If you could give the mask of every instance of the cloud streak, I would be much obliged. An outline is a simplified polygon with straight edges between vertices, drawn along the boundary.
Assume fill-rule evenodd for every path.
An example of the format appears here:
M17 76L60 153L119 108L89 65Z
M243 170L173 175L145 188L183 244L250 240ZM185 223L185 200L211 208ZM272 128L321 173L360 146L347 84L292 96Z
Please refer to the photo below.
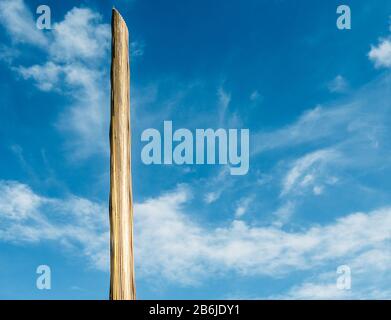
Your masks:
M64 248L71 249L76 253L80 252L88 258L91 266L100 270L107 270L108 264L108 247L109 243L108 220L108 214L105 206L72 195L65 199L48 198L36 194L29 186L13 181L0 181L0 240L17 244L29 243L36 244L45 241L54 241Z
M391 239L391 208L383 208L366 213L360 212L349 214L327 225L310 227L304 231L288 232L273 226L258 227L236 219L227 225L214 229L208 229L193 221L188 214L184 213L184 205L191 197L189 189L182 187L175 191L136 205L136 217L137 242L143 245L137 247L137 255L142 264L140 270L143 276L164 277L173 282L178 282L186 285L193 284L212 275L220 275L234 272L243 275L254 275L281 276L297 270L306 270L319 268L342 259L349 262L354 260L357 255L365 255L375 250L379 253L386 247ZM369 265L384 261L388 265L387 259L374 259Z
M335 265L339 261L350 264L358 281L368 274L368 270L376 270L377 274L386 272L391 266L390 254L386 249L391 241L391 209L387 207L374 210L370 212L358 212L349 214L321 227L315 225L299 231L286 231L273 225L267 226L252 225L240 220L234 220L229 223L216 228L208 228L191 218L191 214L184 209L191 198L192 190L189 186L182 185L175 190L135 204L135 236L137 271L140 277L146 279L165 279L169 282L187 286L197 285L202 281L212 276L225 277L233 272L245 276L261 276L280 277L299 270L316 270ZM109 239L107 206L71 195L64 199L49 198L38 195L29 186L13 181L0 181L0 240L17 244L24 243L34 244L43 241L55 241L63 247L83 254L94 268L107 271L109 254L108 249ZM301 287L294 288L288 295L293 296L293 290L298 298L311 294L321 298L323 293L332 298L338 298L339 295L328 295L332 290L327 286L317 295L313 292L320 289L321 284L304 283Z

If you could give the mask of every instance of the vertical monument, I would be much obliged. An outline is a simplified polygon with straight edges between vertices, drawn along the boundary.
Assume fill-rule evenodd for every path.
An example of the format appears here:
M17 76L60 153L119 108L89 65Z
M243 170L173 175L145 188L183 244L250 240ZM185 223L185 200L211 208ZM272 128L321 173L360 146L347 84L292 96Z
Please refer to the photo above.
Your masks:
M111 74L111 112L110 135L110 203L109 207L110 221L110 292L110 300L135 300L134 252L133 245L133 209L131 167L130 116L130 81L129 58L129 39L128 30L125 22L117 10L113 8L112 13L112 51Z

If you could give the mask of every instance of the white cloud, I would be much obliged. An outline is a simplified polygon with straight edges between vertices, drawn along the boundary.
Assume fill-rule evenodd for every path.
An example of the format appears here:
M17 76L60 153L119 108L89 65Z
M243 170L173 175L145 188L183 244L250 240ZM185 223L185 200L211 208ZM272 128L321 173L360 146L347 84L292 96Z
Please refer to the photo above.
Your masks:
M349 290L344 290L338 289L333 279L328 282L305 282L300 285L296 286L291 289L284 295L275 296L269 298L278 299L312 300L356 300L363 299L368 300L372 299L376 300L381 299L389 300L391 296L391 292L387 287L383 287L380 282L372 283L365 283L369 286L357 286L357 289ZM379 286L378 289L374 286Z
M378 45L379 46L371 46L371 49L368 55L370 59L375 65L375 67L379 68L381 67L390 68L391 66L391 40L389 39L382 39Z
M369 53L368 54L369 59L374 63L376 68L382 68L380 67L389 68L391 67L391 36L389 36L385 38L380 38L377 46L371 45L371 49ZM391 30L391 24L389 30L390 32Z
M235 217L239 218L244 215L247 211L254 197L252 196L248 196L241 199L240 200L237 205L235 212Z
M343 183L347 180L341 179L347 171L357 173L356 177L360 176L360 172L374 172L380 167L385 168L384 157L390 156L387 135L389 134L388 123L390 119L390 102L391 97L389 87L390 76L385 73L384 75L363 87L342 100L338 100L327 106L320 106L306 111L295 121L281 128L275 130L260 132L253 135L252 142L250 150L253 156L266 153L273 156L273 152L284 152L284 157L273 170L275 175L282 176L282 185L281 196L292 196L313 194L318 196L326 192L326 187L334 185L339 181ZM355 187L361 184L357 181Z
M109 91L108 84L105 80L109 69L101 64L109 65L106 61L110 44L110 30L109 25L100 23L101 17L89 9L74 8L67 13L63 21L55 25L54 44L50 52L53 59L61 64L64 77L63 86L68 86L73 97L74 102L62 113L57 123L57 127L68 135L67 145L72 158L85 158L96 153L108 153L108 141L107 137L109 118Z
M36 65L29 67L19 67L17 71L26 79L32 79L36 82L36 86L43 91L58 91L72 96L73 100L72 104L68 106L59 117L56 124L57 128L66 133L68 138L67 143L70 153L70 158L75 159L85 158L95 153L108 153L107 139L109 110L109 101L108 96L109 92L105 92L102 88L108 89L107 85L101 81L104 76L104 72L89 68L82 64L76 63L71 63L63 65L48 62L43 65Z
M185 285L194 285L211 276L224 276L232 272L250 276L254 275L281 276L297 270L323 270L341 261L351 266L354 271L354 282L369 286L372 284L365 282L369 272L374 271L377 276L386 273L391 266L391 257L388 248L391 237L391 208L384 208L365 213L352 213L329 224L321 226L314 226L298 231L287 231L271 226L256 226L237 220L217 228L206 228L202 222L191 218L191 213L185 213L185 205L191 198L191 188L181 185L174 191L135 204L135 237L137 272L139 276L145 279L164 279L170 282ZM56 241L60 247L70 248L88 257L91 265L102 270L108 270L108 247L109 242L107 206L71 195L65 199L48 198L37 195L28 186L16 182L0 181L0 240L15 243L38 243L42 241ZM305 282L294 289L296 297L338 297L330 282L320 278ZM380 289L378 295L385 293Z
M110 25L102 22L102 18L99 14L88 8L74 8L67 12L63 20L53 24L51 32L43 32L36 28L33 15L23 0L0 0L0 20L15 42L25 42L44 50L47 55L46 61L41 64L13 67L24 79L30 79L34 81L37 88L43 91L55 91L63 94L70 98L70 105L60 115L55 126L65 133L67 156L73 160L85 158L97 153L107 153L108 145L107 141L109 106L109 82L108 78L109 70ZM8 47L0 52L0 58L10 64L15 55L15 46L12 53ZM142 55L144 46L139 43L131 43L135 56Z
M36 195L25 185L20 184L13 182L8 182L0 181L0 211L3 217L8 219L17 221L24 220L30 217L31 213L35 211L45 200Z
M40 90L45 91L50 91L56 89L57 86L60 79L60 75L62 71L62 67L52 62L48 62L44 65L35 65L26 68L22 66L17 69L19 73L23 76L24 79L33 79L36 81L36 85Z
M313 192L316 195L321 195L323 193L324 189L324 187L322 186L316 185L315 187L314 185Z
M328 271L325 271L315 274L315 276L305 280L300 284L294 286L285 293L269 298L280 299L310 299L314 300L323 299L390 299L391 295L391 291L389 285L391 278L388 271L391 265L391 253L389 249L389 245L386 240L383 244L378 246L377 248L365 250L361 253L349 259L349 264L346 266L350 268L351 288L347 290L337 287L337 278L344 275L336 273L338 265L330 266Z
M212 191L208 191L204 196L204 202L208 204L214 203L215 202L220 199L221 196L224 192L225 191L232 186L232 180L228 179L229 175L229 167L227 166L223 166L219 171L217 175L205 182L206 189Z
M175 191L137 205L135 209L136 215L136 235L137 253L141 275L147 277L164 277L170 281L185 284L193 284L204 278L231 271L248 275L257 275L280 276L296 270L307 270L325 266L340 259L354 262L354 257L385 246L391 239L391 208L385 208L366 213L352 213L330 224L322 226L314 226L302 231L290 232L271 226L260 227L250 225L242 221L236 220L229 224L215 229L206 228L190 218L190 214L184 214L184 206L190 195L190 190L181 188ZM388 265L388 260L376 258L375 261L383 261Z
M109 120L109 91L107 85L101 81L104 77L103 72L93 69L86 68L82 65L76 64L69 64L64 68L65 78L65 83L72 88L74 95L74 102L60 116L57 122L57 127L62 131L68 134L69 139L68 142L72 157L77 159L84 158L96 153L108 153L108 139L107 139Z
M8 64L9 64L10 66L14 59L20 55L20 51L16 49L2 44L1 46L0 44L0 61L3 61Z
M290 169L283 179L283 185L281 195L283 196L292 193L299 194L305 191L309 188L318 196L323 190L320 184L328 182L326 168L332 163L334 166L338 161L340 157L337 151L330 149L324 149L312 152L294 161Z
M53 25L54 29L50 32L51 44L48 48L49 55L47 61L40 65L35 65L27 67L23 66L16 68L23 78L34 80L38 88L43 91L58 91L71 97L72 102L61 114L56 124L57 128L66 134L66 145L69 157L75 159L85 158L97 153L108 153L108 142L107 135L109 123L109 83L107 79L109 66L108 55L110 44L110 26L101 22L101 16L88 8L74 8L65 15L64 20Z
M253 156L255 155L280 149L287 149L294 148L298 146L333 145L347 144L355 141L357 146L368 145L370 135L384 129L386 120L390 118L389 109L389 100L390 94L389 85L390 77L386 74L361 88L351 93L349 97L336 101L328 105L316 107L305 111L294 121L281 128L269 131L260 131L253 135L252 144L250 149ZM380 95L385 99L377 99Z
M219 191L210 192L205 195L204 200L207 204L210 204L216 201L220 198L222 191L223 190L217 190Z
M295 202L291 201L287 201L272 214L275 216L275 221L274 219L273 225L277 227L281 227L286 224L294 213L296 208L296 206Z
M33 16L28 8L25 4L23 0L0 0L0 22L9 34L13 42L22 42L31 44L39 46L47 46L48 41L43 32L36 27L36 23Z
M297 121L280 129L268 132L260 132L255 134L253 139L254 143L251 149L253 154L255 154L281 148L291 148L291 147L327 138L339 133L344 133L342 130L346 127L351 119L350 116L355 113L355 104L349 104L331 108L327 108L319 106L313 109L307 111L302 114Z
M348 89L349 85L347 81L343 76L339 75L333 79L333 80L328 83L328 87L330 91L330 92L337 93L342 93L346 91Z
M68 62L81 61L90 63L97 59L105 58L109 49L110 43L110 25L101 23L102 19L100 15L87 8L77 8L75 7L66 14L63 21L54 24L53 35L53 41L50 46L50 55L55 61L62 62Z
M37 194L27 185L11 181L0 181L0 240L17 244L22 243L38 243L44 241L56 241L60 248L73 248L76 255L81 253L89 259L91 266L103 270L108 270L108 247L109 243L108 222L108 212L105 206L72 195L65 199L46 198Z
M351 291L347 290L341 290L337 288L336 283L322 283L306 282L302 284L294 287L285 295L276 298L294 299L297 300L327 300L331 299L336 300L343 299L347 299L351 298Z
M223 110L226 110L231 100L231 94L226 91L225 91L223 87L220 87L217 92L218 97L219 101L219 104Z
M15 41L14 47L10 48L3 46L0 51L0 59L10 64L17 52L16 43L25 42L44 50L45 61L41 64L13 67L24 79L30 79L34 81L37 88L43 91L55 91L63 94L70 99L70 104L60 115L55 124L58 129L65 134L67 155L71 160L79 160L95 154L108 153L108 143L107 134L109 126L109 76L110 66L109 55L111 36L110 25L102 22L102 16L91 9L75 7L66 13L63 19L53 24L51 31L43 32L35 27L34 15L23 0L0 0L0 21ZM145 43L141 41L134 41L130 44L132 57L137 58L144 54Z

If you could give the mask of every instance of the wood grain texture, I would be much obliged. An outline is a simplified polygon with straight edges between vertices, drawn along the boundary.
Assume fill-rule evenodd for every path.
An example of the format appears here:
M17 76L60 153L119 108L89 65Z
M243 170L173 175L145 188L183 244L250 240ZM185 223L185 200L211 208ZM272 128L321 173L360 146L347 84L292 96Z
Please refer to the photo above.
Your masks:
M110 136L110 203L109 207L110 221L110 250L111 254L110 299L115 300L135 300L134 252L133 247L133 207L131 179L130 132L130 82L129 59L129 41L128 30L125 22L117 10L113 9L112 14L112 54L111 77L111 113Z

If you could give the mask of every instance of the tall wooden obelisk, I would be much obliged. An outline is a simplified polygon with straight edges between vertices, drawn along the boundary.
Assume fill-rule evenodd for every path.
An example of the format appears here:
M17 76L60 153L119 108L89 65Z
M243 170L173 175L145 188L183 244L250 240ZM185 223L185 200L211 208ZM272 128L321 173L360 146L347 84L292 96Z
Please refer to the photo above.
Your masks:
M112 13L112 47L111 82L111 112L110 135L110 203L109 207L110 221L110 267L111 271L110 282L110 300L135 300L134 252L133 247L133 208L131 172L130 111L130 81L129 58L129 38L127 26L124 20L117 10L113 8Z

